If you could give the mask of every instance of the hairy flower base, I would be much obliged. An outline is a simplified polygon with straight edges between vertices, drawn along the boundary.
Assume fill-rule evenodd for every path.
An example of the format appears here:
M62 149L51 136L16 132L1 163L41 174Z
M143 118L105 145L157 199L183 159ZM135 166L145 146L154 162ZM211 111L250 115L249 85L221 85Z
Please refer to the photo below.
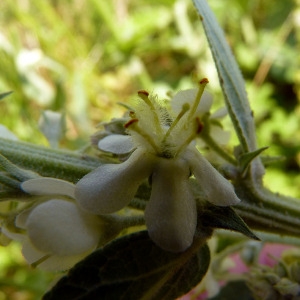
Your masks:
M233 205L240 201L235 194L232 185L220 174L212 166L195 148L190 147L178 157L169 159L157 156L140 149L135 150L126 162L119 164L109 164L103 165L85 176L76 184L75 197L81 207L91 213L104 214L112 213L128 205L135 194L138 187L144 179L150 178L152 185L151 196L145 211L145 218L150 237L158 245L165 250L175 252L182 252L191 245L197 224L196 203L189 182L189 177L194 174L208 201L221 206Z

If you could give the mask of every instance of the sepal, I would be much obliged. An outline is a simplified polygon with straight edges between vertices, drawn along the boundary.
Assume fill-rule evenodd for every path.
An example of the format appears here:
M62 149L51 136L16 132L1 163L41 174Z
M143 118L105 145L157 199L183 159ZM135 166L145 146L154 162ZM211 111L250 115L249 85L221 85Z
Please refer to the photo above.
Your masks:
M203 227L209 227L213 229L224 229L239 232L252 239L256 240L260 240L249 228L239 215L236 213L232 207L228 206L225 207L217 206L208 203L202 204L204 205L199 204L198 209L198 220L197 231L202 230Z
M254 151L245 153L240 155L238 158L238 160L242 175L243 176L245 175L251 162L257 157L264 151L270 147L263 147Z

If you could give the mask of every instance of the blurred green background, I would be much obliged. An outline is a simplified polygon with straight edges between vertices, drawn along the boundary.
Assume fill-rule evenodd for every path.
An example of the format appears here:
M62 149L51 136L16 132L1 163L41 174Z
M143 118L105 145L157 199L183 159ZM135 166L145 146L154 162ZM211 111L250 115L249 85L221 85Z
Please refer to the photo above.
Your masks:
M193 87L195 74L200 78L208 76L210 83L207 89L214 95L216 107L222 106L223 100L216 72L201 24L191 1L185 0L174 1L126 0L103 1L97 0L14 0L1 0L0 8L0 92L13 91L11 95L0 102L0 122L5 125L22 140L47 145L47 141L39 131L37 123L42 111L47 109L66 113L66 132L60 146L64 148L77 149L86 145L98 122L109 120L113 116L121 116L123 109L116 102L126 102L136 97L136 90L143 89L157 93L163 97L168 92ZM208 0L223 29L246 79L247 90L256 121L259 146L271 146L265 154L272 156L285 156L285 160L268 166L265 182L272 190L300 198L300 48L300 0L275 1L271 0L231 1ZM18 245L13 243L6 248L0 247L0 299L39 299L57 274L53 275L30 269L22 259ZM233 138L231 147L237 139ZM228 119L226 125L231 126Z

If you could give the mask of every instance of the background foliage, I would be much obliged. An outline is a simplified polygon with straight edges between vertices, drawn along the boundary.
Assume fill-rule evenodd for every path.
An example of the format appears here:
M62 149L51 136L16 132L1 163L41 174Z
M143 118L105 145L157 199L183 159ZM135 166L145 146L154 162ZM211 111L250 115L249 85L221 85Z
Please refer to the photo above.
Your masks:
M12 90L13 94L0 103L1 121L22 140L46 145L46 141L38 129L37 123L42 110L49 109L66 113L66 132L61 144L62 148L78 149L85 146L98 123L122 114L122 108L115 103L120 101L125 102L135 98L137 89L147 89L163 96L169 91L192 87L195 76L208 77L210 81L208 88L214 95L216 108L221 106L223 101L215 69L201 24L190 0L173 1L123 0L107 1L89 0L57 1L21 0L13 1L5 0L0 2L0 92ZM284 194L300 197L300 70L299 65L300 23L300 3L296 0L277 1L265 0L256 0L245 2L234 0L226 1L208 0L227 36L229 42L245 77L249 96L256 122L259 147L270 146L266 154L287 157L282 161L268 166L265 182L272 189ZM8 248L0 248L0 299L39 299L54 277L47 274L30 270L24 263L13 245ZM231 147L238 141L232 136Z

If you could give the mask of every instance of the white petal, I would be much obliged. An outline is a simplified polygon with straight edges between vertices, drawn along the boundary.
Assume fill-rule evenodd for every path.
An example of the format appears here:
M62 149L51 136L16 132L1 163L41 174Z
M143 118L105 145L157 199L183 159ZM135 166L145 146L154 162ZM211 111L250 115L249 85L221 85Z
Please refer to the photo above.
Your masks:
M171 107L175 114L179 114L182 109L182 106L186 103L190 104L191 107L194 101L198 91L197 89L189 89L187 90L180 91L174 95L171 101Z
M36 249L31 243L27 236L27 240L23 242L22 253L28 264L32 264L44 257L44 256L48 254Z
M28 218L26 224L30 240L37 249L43 252L58 255L76 255L95 248L100 238L100 231L101 229L98 217L87 213L79 209L76 204L66 201L53 199L39 205L33 209Z
M45 110L44 112L43 110L41 117L39 118L38 125L40 130L44 135L52 148L57 148L59 143L59 141L63 135L65 122L63 114L49 110Z
M210 129L210 135L212 138L217 144L224 145L228 144L229 141L231 136L231 133L228 131L222 130L224 129L219 126L211 124Z
M27 238L27 236L25 234L13 232L11 231L6 227L2 227L1 230L2 233L9 238L13 240L19 241L22 242L26 240Z
M205 91L204 91L202 96L197 110L197 114L201 116L202 115L205 113L209 112L213 103L213 99L212 95Z
M219 206L225 206L234 205L240 202L240 200L235 193L234 189L231 183L220 174L197 150L193 151L187 151L189 158L190 167L198 183L202 189L204 194L207 196L207 200L212 203Z
M33 195L65 195L74 198L75 186L75 185L70 182L59 179L47 177L40 177L42 178L31 179L26 181L21 184L21 188L26 192Z
M75 264L89 254L92 251L88 251L77 255L65 256L58 256L54 255L47 258L39 264L38 263L37 268L44 270L53 272L56 271L64 271L71 268ZM31 264L38 262L39 260L43 260L43 258L49 254L39 251L28 241L23 244L22 253L27 262Z
M190 171L186 161L182 160L166 159L161 159L152 176L152 190L150 199L145 211L145 217L147 229L152 240L160 247L165 250L173 252L181 252L185 250L192 244L197 222L197 215L196 204L190 188L188 179L190 175Z
M28 217L32 210L32 208L31 208L29 209L28 209L22 212L16 217L15 221L15 225L20 228L25 229L26 229L26 224Z
M177 114L181 111L183 104L187 103L191 106L192 106L198 92L198 89L189 89L187 90L181 91L174 95L174 96L171 101L171 105L174 112ZM200 116L209 111L212 105L213 100L211 95L207 92L205 90L201 98L199 106L198 106L196 114Z
M103 151L108 152L110 152L118 155L121 154L125 154L129 153L133 151L134 147L131 137L131 136L128 135L114 134L105 137L98 142L98 148Z
M103 165L85 176L76 184L75 198L82 208L92 213L101 214L108 214L119 210L127 205L134 196L141 182L150 175L154 164L156 160L155 157L147 154L142 151L136 150L126 161L120 164L109 164Z
M38 265L37 267L42 270L54 272L55 271L65 271L69 269L75 265L78 262L86 257L91 251L89 251L83 254L68 256L52 256L47 259L43 262Z
M0 124L0 137L6 139L17 141L18 140L17 136L3 125Z
M225 117L226 116L228 112L227 113L227 109L226 107L222 107L216 111L212 114L210 118L213 119L221 119Z

